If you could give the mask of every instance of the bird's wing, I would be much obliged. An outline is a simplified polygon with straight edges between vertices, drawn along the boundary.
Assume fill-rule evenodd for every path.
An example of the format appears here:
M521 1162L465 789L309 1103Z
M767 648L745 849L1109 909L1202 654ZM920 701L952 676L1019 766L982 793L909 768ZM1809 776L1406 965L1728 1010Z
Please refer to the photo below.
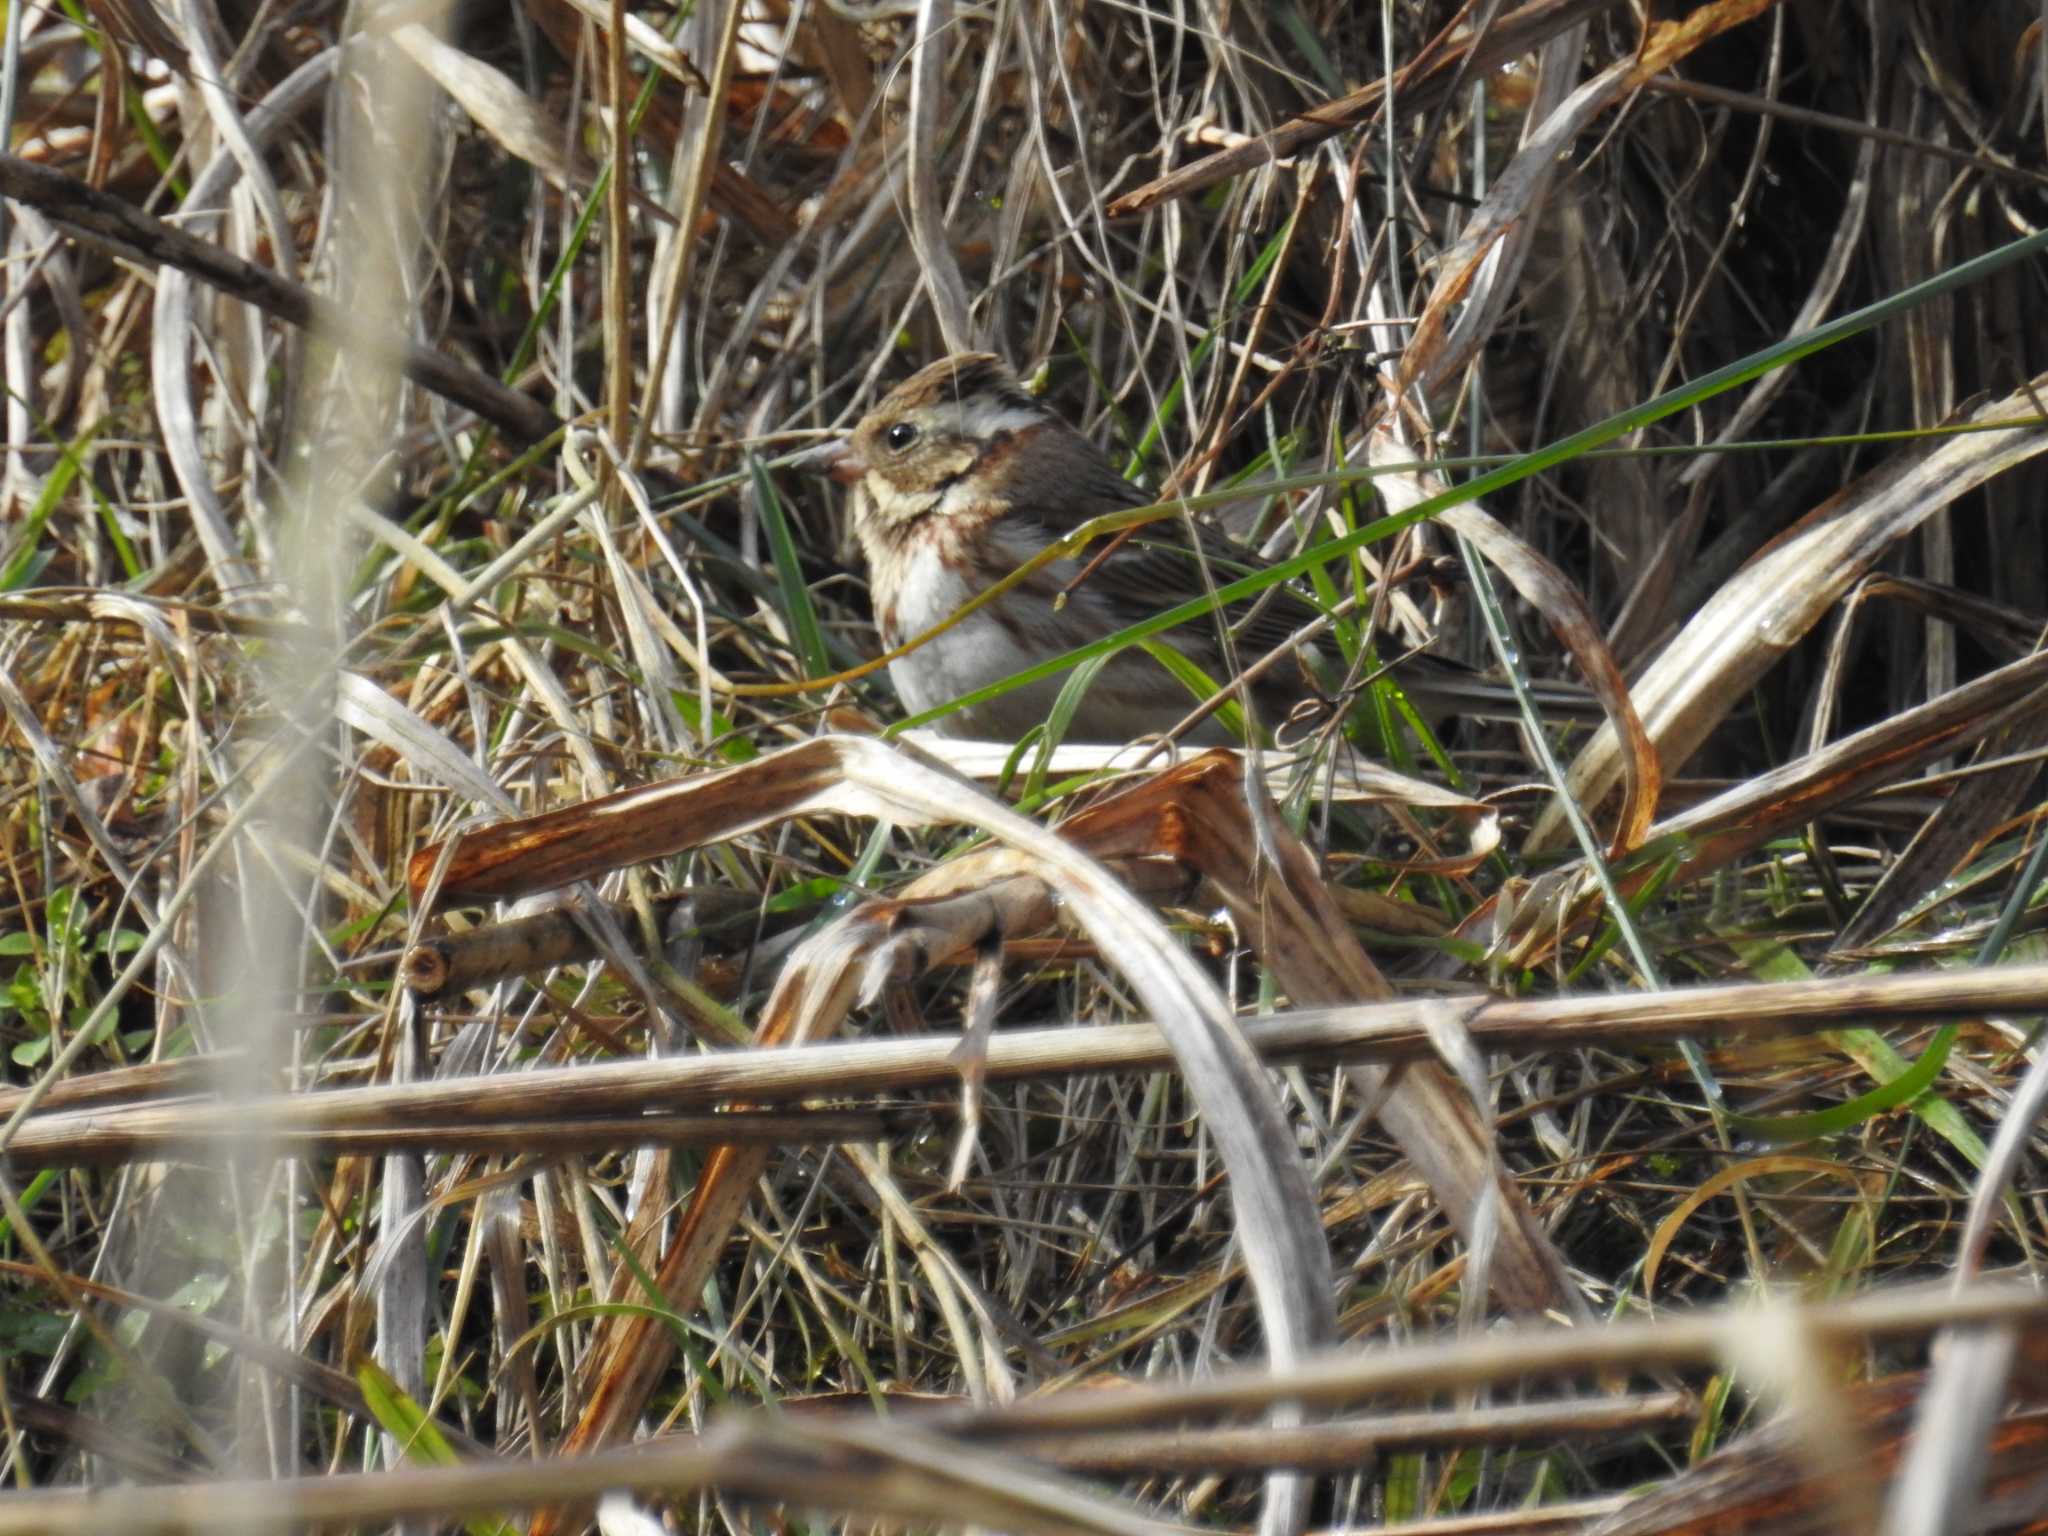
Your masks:
M1195 519L1195 545L1188 541L1189 518L1166 519L1136 530L1103 565L1088 572L1080 586L1104 599L1121 624L1133 623L1262 569L1267 563L1254 551ZM1145 489L1124 478L1104 456L1090 446L1081 452L1028 452L1012 468L1020 479L1020 503L1040 510L1046 542L1106 513L1148 504L1154 499ZM1259 599L1226 604L1224 613L1248 659L1277 648L1322 611L1297 588L1284 583ZM1100 540L1076 558L1084 568L1107 546Z
M1196 545L1190 545L1186 520L1155 524L1139 530L1089 581L1097 584L1120 612L1128 611L1132 621L1256 573L1268 565L1258 554L1206 525L1195 523ZM1322 611L1295 586L1283 582L1256 597L1224 604L1223 614L1247 660L1285 645L1296 632L1319 617Z

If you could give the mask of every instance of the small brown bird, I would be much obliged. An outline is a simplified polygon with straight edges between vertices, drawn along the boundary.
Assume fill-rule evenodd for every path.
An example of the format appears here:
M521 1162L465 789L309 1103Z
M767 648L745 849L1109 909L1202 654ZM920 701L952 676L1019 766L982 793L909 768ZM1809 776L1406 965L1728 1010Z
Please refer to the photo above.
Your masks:
M844 438L810 456L808 466L854 488L853 524L868 566L876 621L884 644L891 649L934 626L1052 542L1097 516L1153 500L1122 476L1098 448L1025 391L1009 368L991 354L969 353L936 361L895 388ZM1103 545L1053 563L889 668L906 709L920 714L1208 592L1202 569L1220 587L1261 567L1258 555L1198 523L1199 560L1184 518L1148 524L1083 576ZM1172 729L1197 706L1187 687L1140 648L1121 651L1094 680L1068 727L1075 741L1119 742ZM1322 613L1304 594L1285 584L1223 610L1237 661L1247 667L1292 644ZM1440 657L1418 656L1403 662L1397 675L1421 709L1435 717L1454 711L1499 715L1505 690ZM943 716L938 728L960 735L1013 741L1045 720L1067 678L1061 674ZM1290 657L1262 671L1251 689L1254 713L1269 729L1317 694L1304 668ZM1234 675L1212 615L1159 636L1220 683ZM1201 744L1232 739L1212 718L1188 737Z
M868 565L876 622L889 649L938 623L1050 543L1092 518L1153 499L1119 474L1099 449L1022 389L1011 370L991 354L960 354L930 365L894 389L842 440L813 455L811 466L854 488L853 525ZM1182 521L1148 525L1074 586L1097 543L1077 559L1056 561L931 643L892 663L889 672L907 709L921 713L1151 616L1206 591ZM1197 705L1187 688L1140 649L1120 653L1093 682L1068 730L1076 740L1122 741L1173 727ZM1044 721L1066 678L1035 682L944 717L938 727L959 734L1011 740ZM1243 603L1226 609L1238 655L1248 663L1287 643L1320 612L1292 589L1280 588L1262 608ZM1271 726L1311 692L1292 661L1271 668L1253 691L1257 715ZM1213 617L1178 626L1161 637L1219 681L1229 677ZM1202 551L1217 586L1258 567L1257 556L1219 535L1201 531ZM1227 739L1212 722L1195 739Z

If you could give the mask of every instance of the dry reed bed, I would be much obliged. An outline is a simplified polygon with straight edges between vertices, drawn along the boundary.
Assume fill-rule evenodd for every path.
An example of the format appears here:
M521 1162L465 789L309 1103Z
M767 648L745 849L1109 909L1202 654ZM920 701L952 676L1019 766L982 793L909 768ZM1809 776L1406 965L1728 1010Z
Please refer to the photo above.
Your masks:
M0 638L0 842L8 875L0 1235L1 1530L345 1525L491 1509L570 1529L606 1488L663 1492L685 1528L741 1526L767 1504L863 1521L1072 1531L1405 1523L1441 1530L2017 1526L2041 1513L2037 955L2043 371L2042 144L2038 17L2007 0L1955 17L1728 0L1653 13L1582 0L1508 6L816 7L766 3L669 14L538 3L517 15L383 18L344 45L342 11L24 13L13 146ZM841 508L765 465L857 415L908 364L968 343L1005 351L1139 476L1283 558L1315 540L1353 677L1424 638L1483 661L1491 594L1529 666L1589 683L1613 722L1563 744L1576 832L1527 733L1471 722L1432 746L1313 735L1261 764L874 741L895 704L873 676L820 684L875 652ZM394 983L410 945L490 916L463 860L503 857L507 885L604 880L581 930L425 1000ZM909 1037L749 1053L863 1025ZM601 838L584 804L623 791L633 818Z

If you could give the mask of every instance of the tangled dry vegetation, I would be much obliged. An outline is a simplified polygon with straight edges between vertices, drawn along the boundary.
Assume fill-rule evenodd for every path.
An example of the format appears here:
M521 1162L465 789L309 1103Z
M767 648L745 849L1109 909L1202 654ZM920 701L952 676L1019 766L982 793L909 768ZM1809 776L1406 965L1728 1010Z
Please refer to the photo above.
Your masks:
M2048 1517L2041 1148L2043 613L2048 59L2039 6L1837 3L805 3L356 8L92 0L11 14L0 631L0 1045L0 1532L209 1528L754 1529L2022 1530ZM900 736L842 504L778 467L935 355L995 348L1180 515L1211 517L1317 591L1350 677L1344 722L1247 755ZM1607 723L1414 719L1377 665L1417 645L1587 690ZM511 918L510 897L581 882L575 906Z

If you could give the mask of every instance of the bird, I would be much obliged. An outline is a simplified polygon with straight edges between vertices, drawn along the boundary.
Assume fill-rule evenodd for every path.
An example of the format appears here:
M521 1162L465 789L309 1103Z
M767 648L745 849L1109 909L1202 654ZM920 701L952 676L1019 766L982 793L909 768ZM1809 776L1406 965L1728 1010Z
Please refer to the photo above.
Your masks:
M1152 495L1120 474L1100 448L1022 387L1016 374L994 354L975 352L943 357L896 386L845 435L804 456L803 467L852 488L852 528L867 564L876 627L891 652L942 621L1055 541L1102 514L1152 504ZM1207 525L1182 517L1148 524L1095 564L1100 545L1051 562L941 635L889 664L890 677L906 710L922 715L1258 570L1261 557ZM1107 662L1083 695L1065 729L1068 740L1121 743L1172 731L1198 706L1188 687L1141 648L1128 646ZM1213 613L1164 631L1158 638L1220 683L1231 679L1233 655L1249 664L1293 646L1324 612L1300 590L1282 583L1259 598L1224 605L1228 650ZM1061 673L950 711L931 723L945 734L1014 741L1045 722L1068 675ZM1271 728L1322 697L1312 667L1285 656L1247 687L1254 717ZM1236 738L1212 715L1184 736L1192 744L1226 743Z

